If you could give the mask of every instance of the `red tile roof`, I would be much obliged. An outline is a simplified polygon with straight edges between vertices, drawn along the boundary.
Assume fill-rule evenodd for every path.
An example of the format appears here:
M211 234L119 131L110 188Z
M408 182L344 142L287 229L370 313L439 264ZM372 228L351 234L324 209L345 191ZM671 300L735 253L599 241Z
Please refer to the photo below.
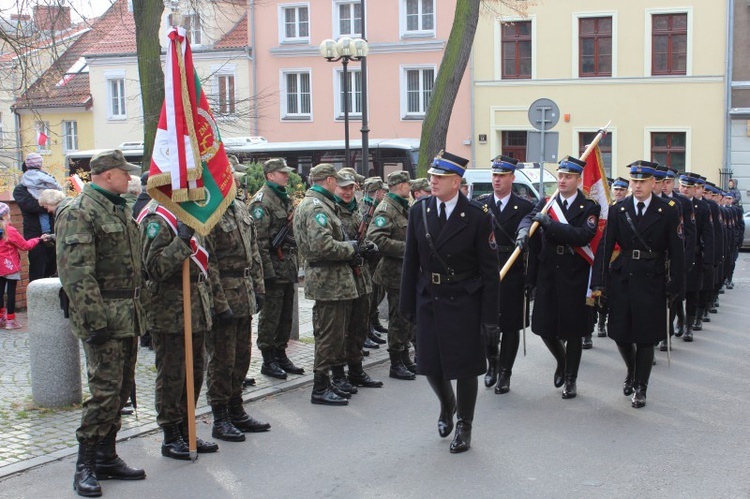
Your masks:
M246 12L233 28L214 44L214 49L239 48L249 47L248 34L248 23Z

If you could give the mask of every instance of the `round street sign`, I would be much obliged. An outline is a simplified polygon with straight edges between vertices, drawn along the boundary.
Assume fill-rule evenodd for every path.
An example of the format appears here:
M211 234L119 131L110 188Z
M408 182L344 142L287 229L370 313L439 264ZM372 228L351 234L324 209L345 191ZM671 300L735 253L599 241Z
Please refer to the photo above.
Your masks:
M528 117L532 126L538 130L543 131L550 130L558 123L560 114L559 108L552 100L545 98L540 98L533 102L528 111Z

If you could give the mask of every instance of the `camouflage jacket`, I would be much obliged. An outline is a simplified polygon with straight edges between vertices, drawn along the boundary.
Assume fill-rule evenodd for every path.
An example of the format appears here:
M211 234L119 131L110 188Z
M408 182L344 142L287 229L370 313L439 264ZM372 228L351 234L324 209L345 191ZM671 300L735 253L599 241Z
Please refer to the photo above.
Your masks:
M255 293L265 294L262 264L258 249L258 243L253 220L243 202L236 200L227 209L206 240L209 254L218 272L211 275L211 286L215 312L220 313L230 308L235 317L248 317L255 313Z
M337 215L337 208L333 200L317 190L315 186L308 190L297 208L294 219L294 230L300 254L305 260L305 294L308 299L329 301L334 300L350 300L358 297L354 274L350 264L355 252L351 245L346 243L341 221Z
M70 314L74 333L80 338L87 338L92 331L106 328L113 338L127 338L145 333L146 319L138 296L142 282L140 251L141 241L137 226L129 209L125 205L117 206L104 194L88 184L80 195L58 212L56 223L57 244L56 249L59 276L70 303Z
M254 197L249 206L250 212L254 220L257 233L259 251L263 264L264 278L280 283L296 283L298 279L298 273L299 267L296 244L288 242L283 243L281 247L282 258L280 259L276 250L271 247L274 238L281 228L285 225L292 210L292 202L286 205L274 190L265 183ZM293 230L289 230L289 239L293 240Z
M189 246L179 238L164 218L152 211L159 205L152 201L147 208L151 211L141 220L140 227L143 242L142 253L143 264L147 274L150 303L148 311L149 329L155 333L184 334L184 324L182 280L183 261L188 260L190 277L192 333L207 332L211 327L211 309L212 303L210 289L204 275L195 263L189 259L193 252ZM214 271L209 253L209 274ZM205 245L202 237L196 234L199 243Z
M358 236L358 231L363 218L358 208L352 212L340 205L339 210L339 214L341 222L348 239L357 240ZM355 279L358 296L362 296L372 292L372 278L369 267L363 260L363 264L355 270Z
M373 277L374 282L387 287L396 288L400 287L402 267L405 249L405 244L408 218L408 208L395 199L390 194L385 196L376 209L373 215L373 219L369 225L367 235L378 247L382 257L376 268Z

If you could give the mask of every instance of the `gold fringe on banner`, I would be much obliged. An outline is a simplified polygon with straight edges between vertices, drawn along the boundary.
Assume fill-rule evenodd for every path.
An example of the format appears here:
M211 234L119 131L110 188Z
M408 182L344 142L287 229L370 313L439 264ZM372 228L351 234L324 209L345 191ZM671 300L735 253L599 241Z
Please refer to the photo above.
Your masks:
M184 110L189 111L189 116L186 116L186 121L194 162L193 169L188 168L187 171L188 180L196 180L202 176L202 168L201 155L197 140L194 121L193 119L195 115L193 107L199 104L191 101L188 89L186 72L182 52L182 43L178 42L177 52L178 64L181 82L181 96ZM195 96L200 100L200 95Z

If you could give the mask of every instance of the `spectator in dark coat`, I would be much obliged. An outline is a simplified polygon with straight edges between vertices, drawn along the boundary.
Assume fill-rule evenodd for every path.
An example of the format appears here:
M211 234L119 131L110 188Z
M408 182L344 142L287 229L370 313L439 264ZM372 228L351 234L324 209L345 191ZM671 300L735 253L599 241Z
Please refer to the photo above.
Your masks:
M47 214L47 210L41 206L38 201L28 190L26 186L19 184L14 189L13 196L21 211L23 218L23 235L26 240L41 237L43 233L40 221L40 214ZM56 274L55 248L46 244L39 244L28 252L29 266L29 281L50 277ZM50 232L54 233L54 217L50 217Z

